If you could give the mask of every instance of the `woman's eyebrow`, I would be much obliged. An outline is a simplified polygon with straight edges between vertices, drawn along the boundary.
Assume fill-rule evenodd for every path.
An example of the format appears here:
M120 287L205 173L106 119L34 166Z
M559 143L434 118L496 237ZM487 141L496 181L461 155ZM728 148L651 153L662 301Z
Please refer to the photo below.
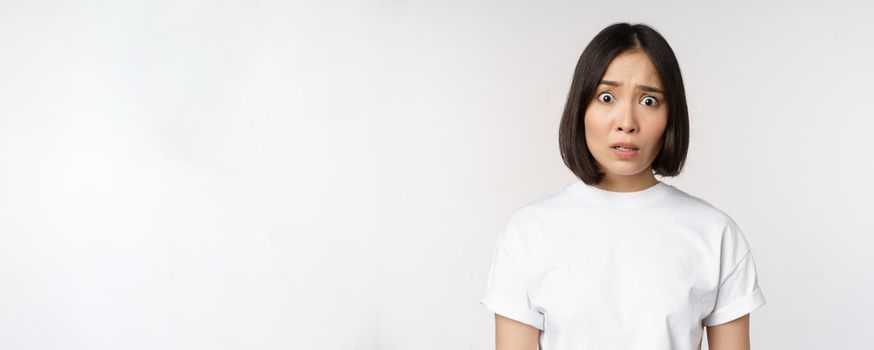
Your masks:
M643 90L649 92L653 92L660 93L665 94L663 93L665 92L660 89L654 87L643 85L637 85L637 87L639 87ZM620 82L607 80L601 80L600 84L612 86L620 86L621 84Z

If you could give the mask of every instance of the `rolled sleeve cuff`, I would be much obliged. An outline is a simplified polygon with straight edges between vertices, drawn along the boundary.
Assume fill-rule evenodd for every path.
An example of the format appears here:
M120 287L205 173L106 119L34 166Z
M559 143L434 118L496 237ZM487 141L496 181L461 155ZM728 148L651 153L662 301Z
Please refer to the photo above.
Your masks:
M527 324L540 330L544 330L544 316L540 313L529 309L519 304L513 300L493 291L488 291L485 296L479 303L483 305L494 313Z
M738 300L733 303L713 312L702 320L702 326L714 326L734 320L751 312L765 304L766 300L761 289L756 289L756 291Z

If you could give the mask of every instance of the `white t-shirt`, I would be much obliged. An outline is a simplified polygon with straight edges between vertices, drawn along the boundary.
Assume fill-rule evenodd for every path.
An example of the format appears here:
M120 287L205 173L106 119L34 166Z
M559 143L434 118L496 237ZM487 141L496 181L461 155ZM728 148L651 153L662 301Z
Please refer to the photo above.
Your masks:
M616 192L603 190L576 180L541 196L513 212L496 240L485 296L480 302L493 312L541 329L539 344L541 350L634 349L660 349L685 350L700 349L704 326L713 326L734 320L762 306L766 301L758 285L756 269L750 245L736 223L724 212L705 201L663 182L637 192Z

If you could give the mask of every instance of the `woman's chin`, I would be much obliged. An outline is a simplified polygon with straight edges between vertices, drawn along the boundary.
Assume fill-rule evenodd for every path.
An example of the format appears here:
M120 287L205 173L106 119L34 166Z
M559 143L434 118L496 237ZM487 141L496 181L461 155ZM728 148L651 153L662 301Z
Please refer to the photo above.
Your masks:
M624 164L620 165L612 166L606 169L606 172L612 175L617 176L635 176L647 171L648 167L646 166L639 166L636 164Z

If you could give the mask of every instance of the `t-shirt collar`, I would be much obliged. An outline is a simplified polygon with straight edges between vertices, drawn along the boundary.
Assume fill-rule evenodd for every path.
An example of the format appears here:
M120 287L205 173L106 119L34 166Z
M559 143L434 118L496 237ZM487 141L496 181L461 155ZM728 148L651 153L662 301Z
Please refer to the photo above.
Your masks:
M569 185L570 189L576 194L589 201L603 206L627 208L634 207L639 207L650 203L661 197L669 191L669 185L661 181L659 181L654 185L642 190L630 192L624 192L610 191L586 184L583 180L578 179Z

